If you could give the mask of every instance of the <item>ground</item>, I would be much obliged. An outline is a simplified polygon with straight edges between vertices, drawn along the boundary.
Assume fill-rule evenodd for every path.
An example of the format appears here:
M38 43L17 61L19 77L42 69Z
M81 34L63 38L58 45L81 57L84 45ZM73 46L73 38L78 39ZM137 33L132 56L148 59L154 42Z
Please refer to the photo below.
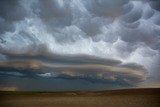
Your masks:
M157 89L134 89L107 91L88 92L84 91L72 92L0 92L0 107L160 107L160 88L155 88Z

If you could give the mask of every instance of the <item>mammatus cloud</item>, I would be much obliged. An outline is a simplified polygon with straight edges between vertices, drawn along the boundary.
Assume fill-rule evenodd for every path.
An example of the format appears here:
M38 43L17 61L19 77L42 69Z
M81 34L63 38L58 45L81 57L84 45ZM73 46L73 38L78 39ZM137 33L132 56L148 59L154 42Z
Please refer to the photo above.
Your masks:
M157 84L160 75L159 71L160 47L160 21L159 0L138 0L140 1L132 0L90 0L86 1L78 0L56 0L29 0L31 1L24 0L20 1L18 0L14 1L2 0L0 8L0 65L1 79L5 80L5 82L0 84L11 84L7 78L11 78L16 81L23 77L32 77L32 80L38 76L42 78L46 77L50 77L49 80L57 84L55 79L51 80L51 78L62 78L66 80L73 79L81 79L81 82L77 81L84 89L83 83L85 84L83 80L87 81L91 81L111 83L110 87L117 85L120 87L125 86L121 83L135 85L135 82L139 84L143 81L149 81ZM52 83L47 80L44 80L50 84ZM41 81L39 78L35 82ZM75 86L67 86L72 88ZM91 87L86 87L91 90ZM24 85L22 89L26 88ZM16 85L20 85L20 83Z
M26 15L25 9L24 9L20 3L20 1L16 0L12 1L8 0L1 0L0 7L0 34L5 33L7 31L14 31L15 29L14 24L19 21L23 20Z

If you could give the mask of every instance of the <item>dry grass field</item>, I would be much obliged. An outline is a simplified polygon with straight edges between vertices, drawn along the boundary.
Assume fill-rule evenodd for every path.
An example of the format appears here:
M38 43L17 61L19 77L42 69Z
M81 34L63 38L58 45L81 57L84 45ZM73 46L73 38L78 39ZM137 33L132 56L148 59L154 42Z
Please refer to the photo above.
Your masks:
M90 92L82 92L84 91L78 92L0 92L0 107L160 107L160 89L158 88L156 89L136 89L120 90L110 91Z

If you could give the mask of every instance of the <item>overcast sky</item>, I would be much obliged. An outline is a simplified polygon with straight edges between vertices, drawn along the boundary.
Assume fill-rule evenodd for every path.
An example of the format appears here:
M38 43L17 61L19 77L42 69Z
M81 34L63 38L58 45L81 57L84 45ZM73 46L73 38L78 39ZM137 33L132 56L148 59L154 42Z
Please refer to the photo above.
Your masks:
M15 90L38 91L57 91L80 90L101 90L114 89L148 87L160 87L160 6L160 0L80 0L0 0L0 90Z

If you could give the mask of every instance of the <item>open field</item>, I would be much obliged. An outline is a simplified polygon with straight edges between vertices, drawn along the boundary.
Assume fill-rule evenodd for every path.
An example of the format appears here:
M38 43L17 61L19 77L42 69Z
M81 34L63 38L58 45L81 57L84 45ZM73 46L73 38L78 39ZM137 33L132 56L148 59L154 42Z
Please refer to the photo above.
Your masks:
M74 92L0 92L0 107L160 107L160 88L155 88L157 89L133 89L121 90L109 91L89 92L84 91Z

